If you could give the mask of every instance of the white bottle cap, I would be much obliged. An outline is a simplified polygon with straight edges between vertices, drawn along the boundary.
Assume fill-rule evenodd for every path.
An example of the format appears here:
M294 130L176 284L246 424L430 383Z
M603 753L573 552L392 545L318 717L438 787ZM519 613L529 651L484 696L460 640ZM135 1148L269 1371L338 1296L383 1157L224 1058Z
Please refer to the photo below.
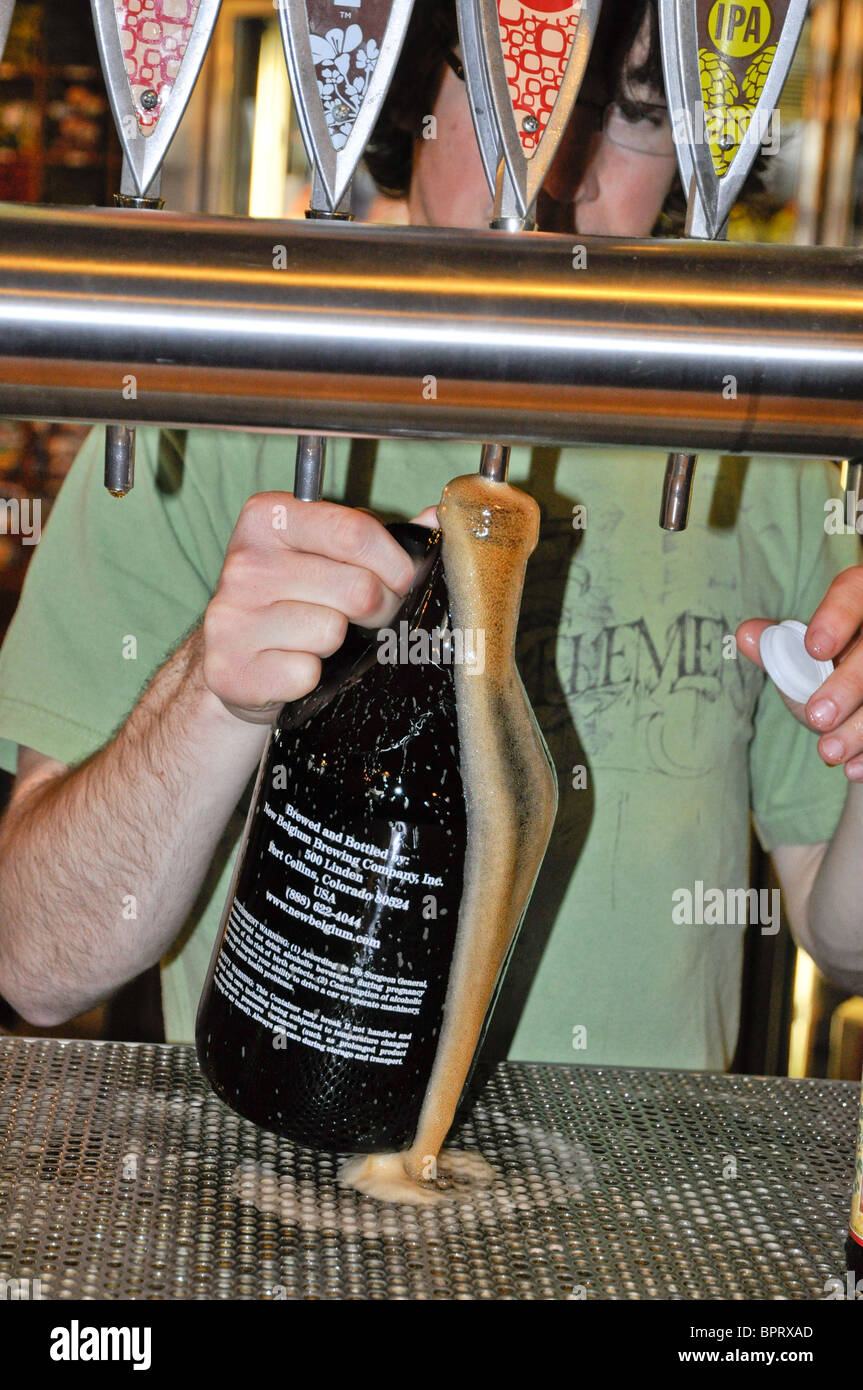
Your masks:
M818 661L806 651L804 643L807 627L799 621L787 620L765 629L760 638L760 654L768 674L779 689L792 700L805 704L835 669L833 661Z

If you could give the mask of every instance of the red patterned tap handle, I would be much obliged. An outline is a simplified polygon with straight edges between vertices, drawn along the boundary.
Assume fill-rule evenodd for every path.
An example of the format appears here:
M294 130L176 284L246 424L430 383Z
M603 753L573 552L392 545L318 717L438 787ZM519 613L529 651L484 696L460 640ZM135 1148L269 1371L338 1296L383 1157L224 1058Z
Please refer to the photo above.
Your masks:
M498 15L505 70L523 151L528 158L537 147L550 117L565 71L580 18L581 4L566 0L498 0Z
M142 134L149 134L156 126L169 99L188 45L197 16L200 0L113 0L123 55L135 112Z

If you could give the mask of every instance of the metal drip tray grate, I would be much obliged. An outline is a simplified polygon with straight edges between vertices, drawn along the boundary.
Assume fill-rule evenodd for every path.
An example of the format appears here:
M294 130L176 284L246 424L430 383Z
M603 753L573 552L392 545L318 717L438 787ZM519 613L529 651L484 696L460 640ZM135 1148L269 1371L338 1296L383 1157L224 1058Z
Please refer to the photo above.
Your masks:
M42 1298L596 1298L729 1299L823 1298L828 1277L844 1274L842 1250L851 1186L858 1092L854 1084L598 1068L508 1064L497 1067L456 1136L454 1147L481 1151L497 1175L467 1200L431 1207L384 1206L338 1186L336 1158L292 1145L238 1118L210 1093L189 1047L0 1038L0 1278L38 1280Z

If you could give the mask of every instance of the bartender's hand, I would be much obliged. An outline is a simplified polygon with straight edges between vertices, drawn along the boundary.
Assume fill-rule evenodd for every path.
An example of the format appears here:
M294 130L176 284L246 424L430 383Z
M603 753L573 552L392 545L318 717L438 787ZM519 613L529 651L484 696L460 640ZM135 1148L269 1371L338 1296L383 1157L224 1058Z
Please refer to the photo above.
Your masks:
M233 715L252 723L271 723L284 703L308 694L319 682L322 659L336 651L344 641L349 621L374 629L390 621L413 580L413 562L381 523L371 513L327 502L309 503L296 500L291 493L271 492L252 495L246 502L230 540L219 582L204 618L203 676L207 685ZM434 509L429 507L415 521L430 526L437 524Z
M818 751L827 765L844 765L846 777L854 781L863 781L863 642L860 637L863 624L863 564L844 570L832 583L825 597L814 613L808 626L805 648L818 660L833 660L837 668L805 705L781 696L788 707L802 723L820 735ZM761 635L770 622L762 619L750 619L740 625L736 633L738 649L763 669L758 647Z

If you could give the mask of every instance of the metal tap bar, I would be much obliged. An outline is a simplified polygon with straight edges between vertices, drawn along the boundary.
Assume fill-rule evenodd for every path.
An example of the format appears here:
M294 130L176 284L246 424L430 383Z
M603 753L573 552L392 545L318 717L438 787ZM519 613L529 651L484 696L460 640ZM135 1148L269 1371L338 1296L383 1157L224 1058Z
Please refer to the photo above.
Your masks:
M844 457L863 457L863 258L858 250L584 238L588 268L574 270L572 238L308 221L284 223L86 209L57 210L0 206L0 414L8 417L240 427L310 433L432 437L546 443L600 443ZM136 399L123 389L130 373L136 378Z

